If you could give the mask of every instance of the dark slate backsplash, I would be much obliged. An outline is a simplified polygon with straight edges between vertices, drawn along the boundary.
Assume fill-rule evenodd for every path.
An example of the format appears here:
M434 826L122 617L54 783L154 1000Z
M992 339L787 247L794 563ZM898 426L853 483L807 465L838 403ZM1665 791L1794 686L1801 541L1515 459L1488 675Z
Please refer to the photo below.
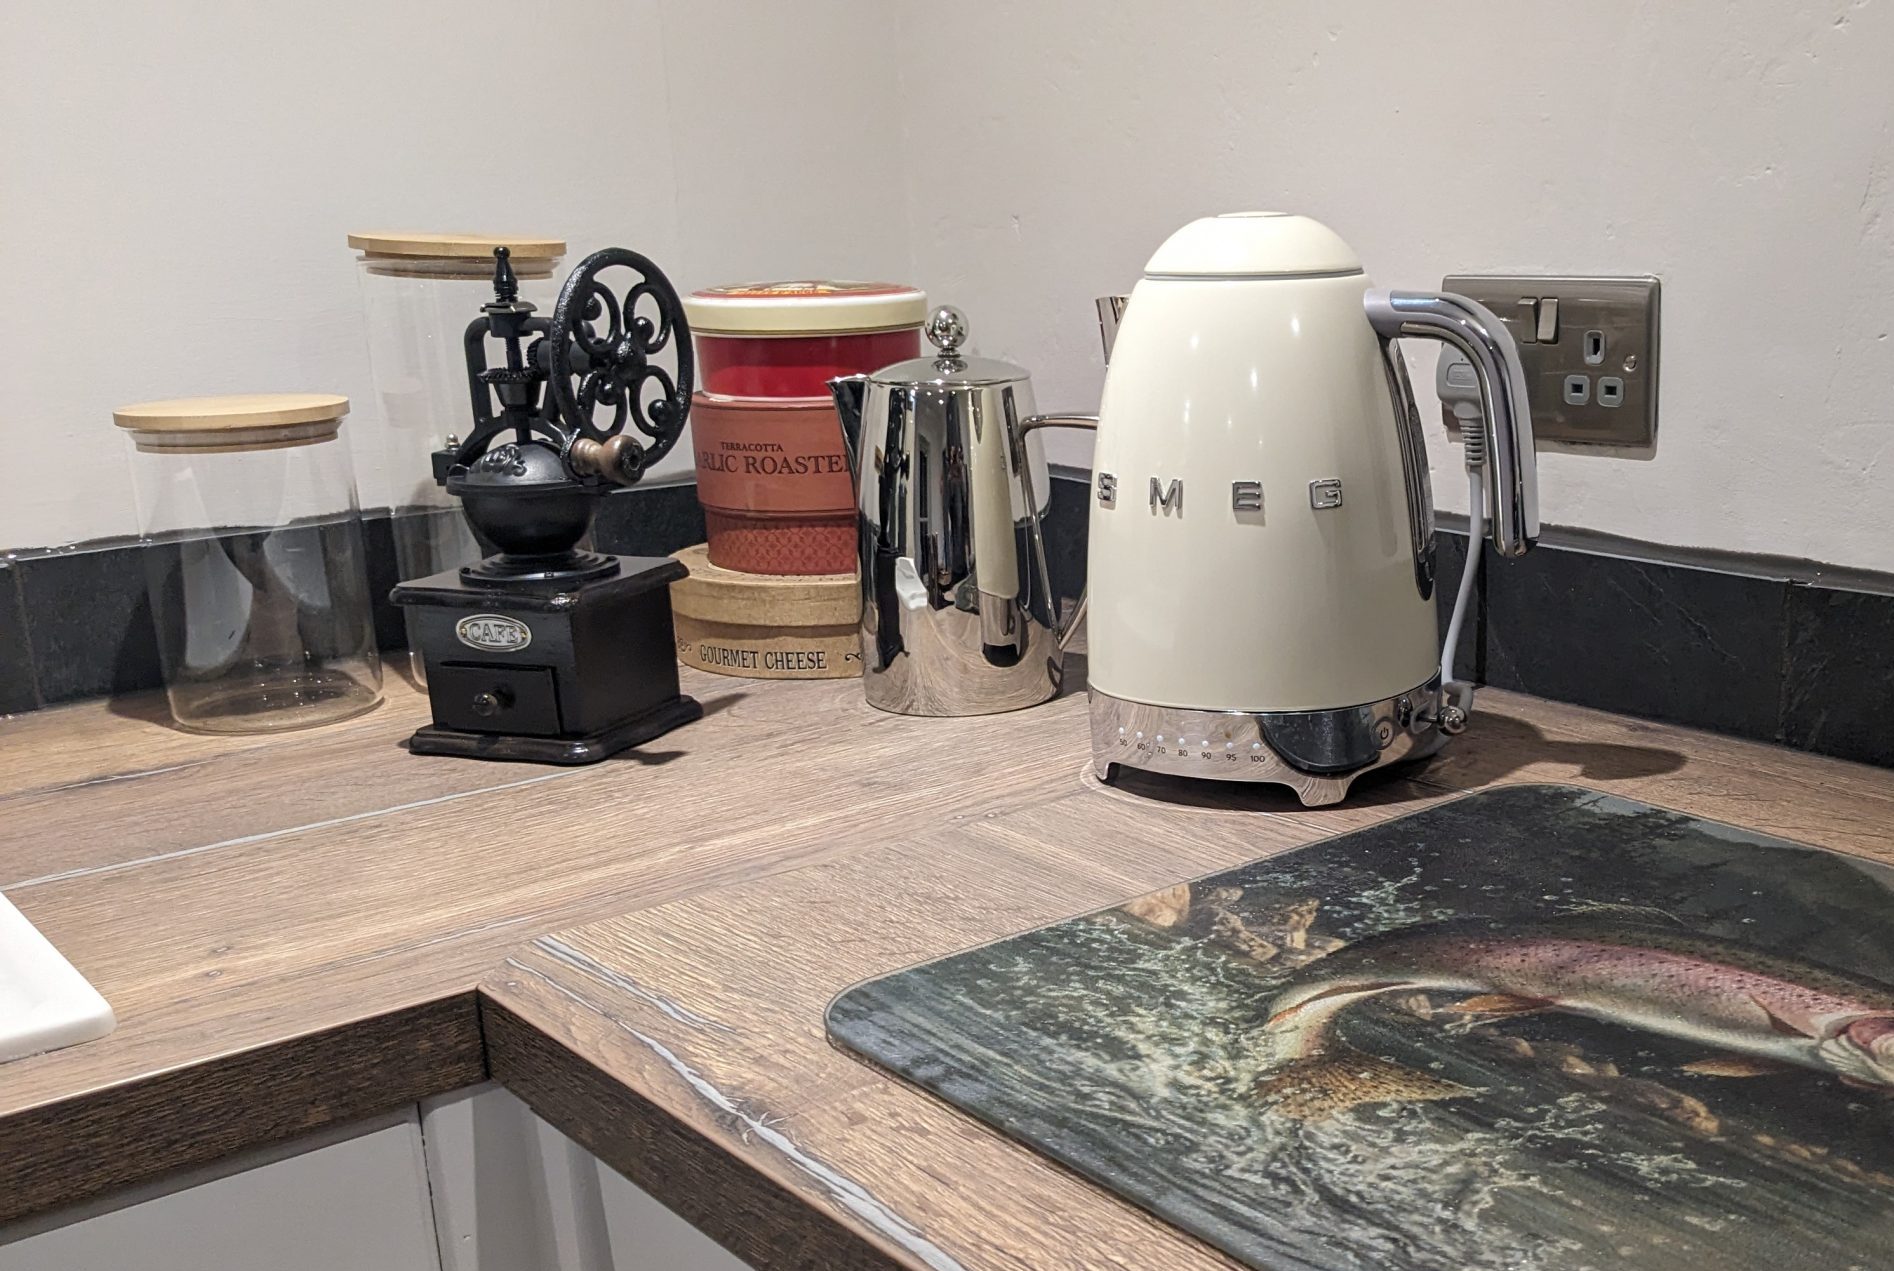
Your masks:
M41 701L29 641L20 586L20 569L11 562L0 560L0 715L38 708Z
M1894 597L1794 585L1788 591L1780 740L1794 747L1894 766Z
M1468 626L1477 626L1479 682L1540 696L1886 766L1894 761L1894 596L1541 545L1522 559L1501 560L1487 547L1479 605ZM1464 560L1465 535L1442 533L1442 576L1448 552Z
M33 662L40 704L49 704L78 698L152 688L161 683L147 591L145 552L136 543L90 550L74 550L23 558L16 561L28 649Z
M1460 674L1497 687L1888 766L1894 759L1894 595L1543 545L1520 560L1499 561L1490 550L1456 660ZM156 687L159 683L141 551L135 544L0 559L0 714L82 697ZM603 552L661 556L705 539L693 485L626 490L606 498L594 526L594 545ZM1047 523L1048 562L1057 592L1069 600L1083 586L1088 482L1062 472L1054 481ZM386 512L364 520L379 639L385 649L405 644L402 616L385 598L395 581L392 525ZM1443 638L1466 547L1465 535L1443 531L1439 537L1437 589Z
M1761 740L1778 739L1784 674L1783 635L1789 583L1543 547L1515 560L1500 560L1488 549L1485 565L1485 681L1491 685Z
M1088 481L1057 477L1052 481L1050 502L1046 510L1045 541L1047 565L1054 594L1062 601L1076 598L1084 586L1087 565Z
M86 697L153 689L162 686L146 583L146 549L134 542L34 553L0 561L0 715ZM620 491L606 497L595 522L593 540L597 550L628 555L665 555L704 539L704 525L692 485ZM397 580L391 515L381 510L364 515L363 526L378 641L383 650L406 647L404 614L386 599ZM453 512L410 512L402 516L461 515Z

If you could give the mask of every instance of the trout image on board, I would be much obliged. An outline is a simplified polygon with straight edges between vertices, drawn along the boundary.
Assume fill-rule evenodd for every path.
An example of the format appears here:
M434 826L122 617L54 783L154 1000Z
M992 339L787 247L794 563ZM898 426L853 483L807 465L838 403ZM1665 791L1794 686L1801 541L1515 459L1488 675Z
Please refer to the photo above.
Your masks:
M840 995L829 1011L834 1040L1259 1268L1481 1268L1813 1271L1885 1265L1894 1241L1894 869L1573 787L1531 786L1486 792L870 982Z

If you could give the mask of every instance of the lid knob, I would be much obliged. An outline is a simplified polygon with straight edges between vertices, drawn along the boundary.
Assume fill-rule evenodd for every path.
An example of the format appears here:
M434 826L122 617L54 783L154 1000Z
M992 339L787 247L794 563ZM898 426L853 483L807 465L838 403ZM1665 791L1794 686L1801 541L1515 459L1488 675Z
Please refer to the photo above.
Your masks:
M493 253L495 260L494 286L496 299L504 303L510 303L518 297L518 282L510 262L510 249L503 245L495 248Z
M967 322L963 313L953 306L943 305L935 309L929 317L924 328L927 338L946 357L956 356L967 335Z

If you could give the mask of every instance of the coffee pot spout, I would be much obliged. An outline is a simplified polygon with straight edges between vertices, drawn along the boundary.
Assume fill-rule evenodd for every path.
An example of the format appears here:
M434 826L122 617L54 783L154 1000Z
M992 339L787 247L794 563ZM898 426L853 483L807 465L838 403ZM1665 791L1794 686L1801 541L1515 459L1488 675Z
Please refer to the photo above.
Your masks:
M860 446L863 410L869 377L859 373L829 379L828 384L840 421L843 442L851 473L859 491L860 473L857 458Z

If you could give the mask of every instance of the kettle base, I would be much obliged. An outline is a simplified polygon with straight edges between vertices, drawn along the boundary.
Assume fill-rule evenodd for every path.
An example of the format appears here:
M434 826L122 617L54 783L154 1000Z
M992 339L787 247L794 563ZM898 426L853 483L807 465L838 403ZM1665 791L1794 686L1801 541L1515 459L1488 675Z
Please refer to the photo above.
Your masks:
M1156 706L1115 697L1091 688L1090 715L1094 766L1107 780L1113 766L1199 779L1280 784L1294 790L1304 806L1324 806L1342 801L1359 775L1392 764L1436 754L1447 738L1437 723L1441 682L1437 676L1409 691L1378 702L1329 710L1277 712L1216 711Z

